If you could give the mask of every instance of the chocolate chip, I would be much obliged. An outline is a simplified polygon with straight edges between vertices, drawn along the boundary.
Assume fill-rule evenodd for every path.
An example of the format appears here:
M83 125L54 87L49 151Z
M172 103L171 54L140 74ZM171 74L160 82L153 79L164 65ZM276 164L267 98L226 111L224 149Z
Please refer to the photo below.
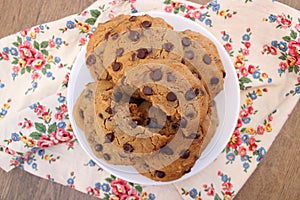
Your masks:
M105 143L110 143L114 141L115 137L114 133L109 133L105 135Z
M224 70L223 74L223 78L227 77L226 76L226 72Z
M79 111L80 118L81 117L83 120L84 118L84 112L81 108Z
M170 52L174 47L174 45L172 43L168 42L169 43L165 43L163 46L163 50L164 49L168 52Z
M119 36L119 34L117 33L113 33L111 36L112 40L116 40Z
M187 120L185 118L181 118L180 121L180 127L182 128L186 128L187 124Z
M219 83L219 79L215 77L213 77L210 81L211 86L212 85L215 85Z
M109 154L105 153L103 156L105 160L109 160L107 161L111 160L111 156Z
M94 147L97 152L99 152L103 150L103 146L100 144L96 144L95 147Z
M189 46L190 46L191 42L189 38L188 37L184 37L182 40L182 45L186 47Z
M169 147L168 146L164 146L160 149L160 153L167 155L173 155L174 154L173 150Z
M87 90L86 95L85 93L85 98L88 98L89 99L93 97L93 92L91 90Z
M185 137L185 138L192 139L198 139L200 136L200 134L196 133L191 133L191 134Z
M138 49L137 52L137 57L140 59L145 59L148 55L149 54L147 49L145 48L140 48L142 49Z
M155 176L159 178L164 178L165 176L165 172L157 170L155 172Z
M171 73L168 73L167 76L167 80L168 82L172 82L176 81L176 76Z
M115 92L114 94L114 98L115 102L118 102L116 103L120 102L123 96L123 93L118 91L119 92Z
M188 150L183 150L180 154L180 158L185 159L187 159L190 155L190 151Z
M107 81L112 80L112 76L109 74L107 74L106 80L109 80Z
M125 153L130 153L134 151L134 149L132 145L128 143L127 143L123 145L123 149Z
M122 65L122 63L118 62L114 62L112 65L113 72L114 71L119 71L121 69Z
M177 130L179 128L179 124L177 123L173 123L171 127L172 127L173 130Z
M170 121L172 120L172 117L171 116L167 116L167 120Z
M189 50L185 52L185 56L190 60L192 60L194 57L194 52L191 50Z
M88 65L92 65L96 63L96 56L94 54L90 54L92 55L89 55L86 61L87 66Z
M137 55L138 54L134 53L132 55L132 61L136 61L137 59Z
M169 101L173 102L177 100L177 97L175 93L171 92L169 92L166 97L168 101Z
M108 40L109 36L111 33L111 31L108 31L105 35L105 40Z
M188 90L185 95L186 100L188 100L188 101L193 99L197 96L192 88Z
M99 118L103 119L103 115L104 114L100 113L98 115Z
M153 95L153 92L151 87L147 86L146 85L143 89L143 94L146 95Z
M112 113L113 115L113 109L111 107L107 107L109 108L106 108L105 112L111 115Z
M138 125L138 121L134 120L135 121L130 121L129 124L132 128L136 128Z
M163 127L159 125L157 121L158 120L154 118L150 118L148 126L150 128L161 128Z
M117 48L116 55L117 57L121 57L122 56L124 52L124 48L119 48L118 50Z
M139 32L135 31L130 31L129 34L128 38L133 41L135 42L139 40L140 39L140 35Z
M207 54L206 53L203 57L203 62L208 65L211 64L212 60L210 56Z
M152 26L152 22L150 21L143 21L142 23L142 27L146 29L151 27Z
M137 17L135 16L131 16L129 19L130 22L133 22L137 20Z
M153 81L160 81L162 78L162 73L160 69L156 69L150 73L150 76Z
M191 172L191 168L190 168L183 173L186 174L190 172Z

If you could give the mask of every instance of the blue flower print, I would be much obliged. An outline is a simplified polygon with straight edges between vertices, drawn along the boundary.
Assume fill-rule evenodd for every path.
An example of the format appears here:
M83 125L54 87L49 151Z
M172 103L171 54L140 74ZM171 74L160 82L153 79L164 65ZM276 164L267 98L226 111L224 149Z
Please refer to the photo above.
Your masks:
M271 44L273 47L277 47L278 45L278 41L275 40L271 42Z
M206 18L206 14L204 12L199 18L198 20L201 22L203 22Z
M268 83L272 83L272 78L268 78Z
M138 11L134 8L132 8L131 11L131 13L137 13Z
M235 160L235 156L234 153L230 153L226 155L226 159L231 162L233 162Z
M45 154L45 150L43 149L39 149L38 151L38 155L41 156L43 156Z
M244 34L242 38L243 40L248 41L250 40L250 35L248 34Z
M216 4L212 6L212 11L215 12L216 12L220 10L220 4Z
M226 175L222 175L221 178L222 182L227 182L228 178L229 177L225 174Z
M35 90L38 86L38 83L37 82L33 82L32 85L32 86Z
M243 156L241 156L241 161L244 162L249 160L249 156L247 155Z
M228 34L224 34L222 37L222 40L227 41L229 40L229 35Z
M28 165L31 165L33 161L33 158L31 156L30 159L29 157L27 161L26 161Z
M284 52L287 51L288 47L287 43L283 41L282 41L278 44L278 48L282 51Z
M280 68L278 70L279 75L280 73L281 75L284 71Z
M35 163L33 163L32 166L33 169L37 169L37 164Z
M96 165L96 163L92 160L90 160L88 164L88 165L92 167Z
M16 56L18 56L18 50L16 48L12 47L10 50L11 55Z
M271 23L275 22L276 20L276 16L272 14L270 14L268 18Z
M249 138L250 137L246 134L244 134L244 136L243 134L241 138L243 143L247 143Z
M31 150L31 152L35 153L40 149L37 147L33 147Z
M58 128L60 128L64 129L66 127L66 123L64 122L59 122L57 125Z
M266 153L266 151L264 147L260 147L258 150L259 156L263 158L265 157Z
M243 123L245 124L249 124L251 120L248 116L247 118L242 118Z
M295 92L298 94L300 94L300 84L298 87L297 85Z
M25 38L27 41L31 41L31 37L30 36L26 36Z
M206 19L205 22L206 25L208 26L212 26L212 20L210 19Z
M149 196L149 200L155 200L156 198L155 194L151 193L149 193L148 198Z
M109 190L111 189L109 184L105 183L104 184L103 183L101 187L102 191L107 192L111 191Z
M60 63L61 60L60 57L56 56L54 59L55 63Z
M66 26L68 29L74 29L75 27L75 23L71 21L67 21Z
M244 170L245 170L249 169L250 165L248 162L244 162L243 165Z
M256 160L258 163L262 161L261 160L264 158L260 156L259 155L256 159Z
M41 25L39 26L40 30L44 30L44 25Z
M51 73L50 71L46 73L46 77L48 77L48 78L52 77L52 71Z
M191 198L195 198L196 197L198 193L196 189L194 187L193 189L189 191L189 194Z
M253 76L254 79L259 79L261 75L262 74L258 71L255 71L252 76Z
M3 50L5 53L9 53L9 48L8 47L4 47Z
M58 101L60 103L64 103L66 99L67 98L63 96L59 96Z
M6 110L2 108L0 114L0 115L5 116L7 114L7 110Z
M5 86L5 84L1 83L0 84L0 89L4 88Z
M15 142L20 140L20 138L19 134L15 133L12 133L11 136L12 141L16 141Z
M61 45L62 43L62 39L60 38L56 38L55 42L57 45Z
M11 75L14 80L17 75L16 73L12 73Z
M73 178L69 178L67 181L68 184L70 185L74 184L74 179Z
M256 100L257 99L257 95L254 91L253 93L250 93L250 97L252 100Z
M95 189L96 188L100 189L101 187L101 185L98 181L95 185Z

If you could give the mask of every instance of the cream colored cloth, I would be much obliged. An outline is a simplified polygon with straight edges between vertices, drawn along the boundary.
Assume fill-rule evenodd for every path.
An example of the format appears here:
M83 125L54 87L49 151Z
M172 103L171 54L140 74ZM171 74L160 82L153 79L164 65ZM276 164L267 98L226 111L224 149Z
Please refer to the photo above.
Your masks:
M226 0L214 1L204 6L184 1L178 2L159 0L148 1L138 0L104 0L96 2L81 13L53 22L30 28L0 40L0 167L8 171L14 167L19 167L33 174L68 186L89 194L107 199L126 199L130 197L139 199L232 199L249 177L268 150L299 98L300 88L299 68L300 64L300 12L271 0L262 1ZM98 167L85 153L79 145L74 136L70 125L66 101L68 78L74 61L82 46L86 44L95 29L94 24L105 21L121 13L127 14L146 11L159 11L173 13L187 17L209 30L224 46L232 58L241 85L241 110L236 129L226 148L217 159L199 174L182 182L165 186L141 186L121 180Z

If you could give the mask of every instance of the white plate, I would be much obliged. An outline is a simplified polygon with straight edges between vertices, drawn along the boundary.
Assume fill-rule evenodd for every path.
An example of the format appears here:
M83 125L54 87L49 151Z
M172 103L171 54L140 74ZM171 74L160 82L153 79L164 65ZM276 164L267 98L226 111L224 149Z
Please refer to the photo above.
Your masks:
M182 177L174 181L166 182L158 182L150 179L139 174L133 167L129 166L111 165L102 160L97 158L93 153L82 131L76 124L72 115L72 111L77 98L84 89L86 84L94 81L88 69L85 64L85 54L86 50L84 47L79 54L74 64L70 77L68 89L68 97L67 97L70 114L70 120L75 134L81 146L94 161L105 170L125 180L136 183L146 185L157 185L168 184L183 180L191 177L205 168L214 160L215 160L225 147L229 140L234 130L237 121L239 109L240 99L239 87L236 73L229 56L223 47L211 33L196 23L177 15L159 12L148 12L148 14L154 17L160 17L173 26L175 30L180 31L188 29L199 32L209 38L216 44L226 72L226 76L224 84L224 89L215 99L219 117L219 125L214 136L192 169L191 172L186 174ZM144 13L139 13L138 15L146 14Z

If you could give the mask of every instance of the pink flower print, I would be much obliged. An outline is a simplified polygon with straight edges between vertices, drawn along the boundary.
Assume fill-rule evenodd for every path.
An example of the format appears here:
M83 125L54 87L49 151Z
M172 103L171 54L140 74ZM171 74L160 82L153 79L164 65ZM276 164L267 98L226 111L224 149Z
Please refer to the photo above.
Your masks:
M37 115L41 115L45 110L45 107L41 105L38 105L34 110L34 111Z
M62 112L58 112L55 114L55 118L60 121L64 119L64 116Z
M54 48L55 46L55 41L52 39L51 38L48 42L48 46L51 48Z
M263 135L265 130L264 131L264 127L260 125L257 127L257 134L259 135Z
M12 69L13 72L17 74L20 70L20 67L18 66L13 66Z
M173 10L172 6L166 6L164 10L168 13L171 13Z
M67 142L73 139L73 135L69 132L64 130L65 129L59 128L58 128L56 132L55 137L59 142Z
M238 154L241 156L243 156L247 155L247 151L245 147L240 147L238 150Z
M49 140L51 139L47 136L44 135L40 137L38 141L38 147L41 148L45 148L50 147L54 145L53 141L51 140Z
M32 73L34 74L31 75L31 77L33 80L37 80L40 76L40 74L36 71Z

